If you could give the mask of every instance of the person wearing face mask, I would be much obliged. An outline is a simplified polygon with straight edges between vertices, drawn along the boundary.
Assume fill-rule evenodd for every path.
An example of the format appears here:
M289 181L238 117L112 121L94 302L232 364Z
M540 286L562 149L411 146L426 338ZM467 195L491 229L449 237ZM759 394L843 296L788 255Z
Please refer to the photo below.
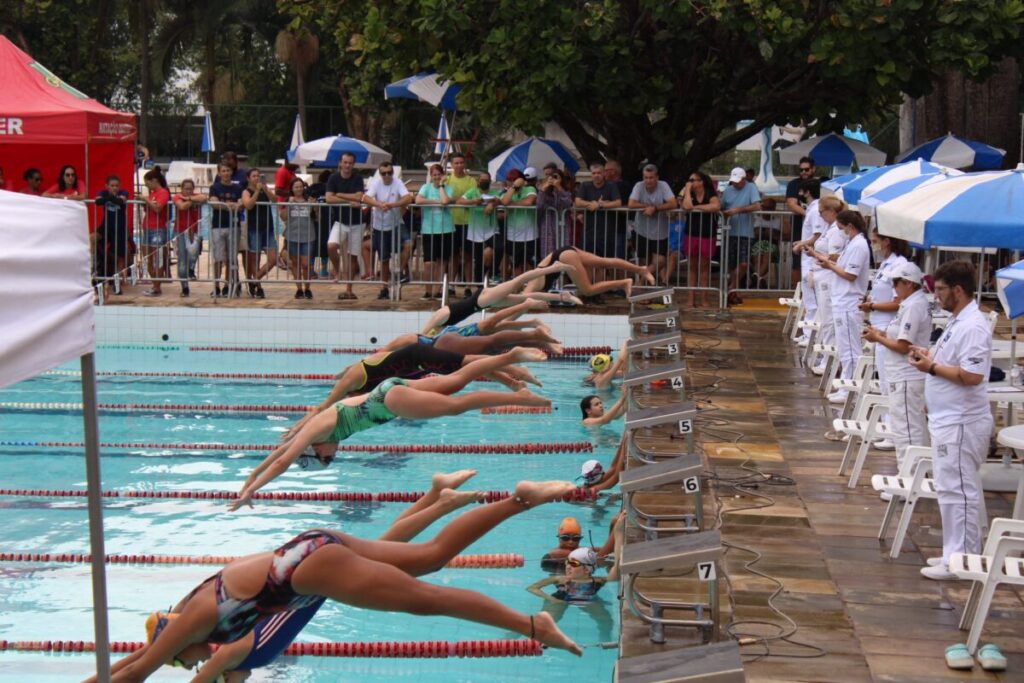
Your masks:
M475 186L464 193L455 201L456 205L476 207L467 211L468 215L465 238L472 266L472 277L474 282L483 282L484 278L493 274L493 264L501 259L501 254L496 253L497 215L496 209L501 196L491 190L492 181L489 172L480 172Z
M881 235L874 229L871 234L870 244L872 251L873 261L876 265L876 271L871 283L870 295L859 306L860 310L868 313L870 326L884 331L895 317L900 304L895 295L892 280L893 275L907 260L909 249L906 241ZM882 359L882 346L876 342L875 346L876 368L882 393L889 396L886 364ZM886 439L873 444L880 450L894 450L893 441ZM887 424L891 425L891 421L887 416Z
M820 258L823 254L828 261L836 262L849 240L836 223L836 216L847 208L845 202L835 197L826 197L818 202L818 210L825 228L814 242L812 247L804 247L804 252L814 260L809 270L809 278L813 283L817 305L817 320L819 324L818 342L824 345L835 345L835 332L831 290L834 279L832 272L825 267L825 262ZM824 362L818 362L813 368L813 373L821 375L824 371Z

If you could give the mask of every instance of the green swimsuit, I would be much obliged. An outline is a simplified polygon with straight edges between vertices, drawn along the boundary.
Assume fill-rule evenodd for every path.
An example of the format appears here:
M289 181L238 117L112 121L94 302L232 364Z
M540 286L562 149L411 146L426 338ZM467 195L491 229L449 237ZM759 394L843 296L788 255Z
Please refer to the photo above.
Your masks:
M334 405L337 415L336 424L333 430L326 440L328 442L341 442L353 434L388 422L398 417L385 406L385 396L390 389L395 386L406 386L406 381L399 378L392 377L381 383L369 393L368 397L363 403L356 406L345 405L342 401Z

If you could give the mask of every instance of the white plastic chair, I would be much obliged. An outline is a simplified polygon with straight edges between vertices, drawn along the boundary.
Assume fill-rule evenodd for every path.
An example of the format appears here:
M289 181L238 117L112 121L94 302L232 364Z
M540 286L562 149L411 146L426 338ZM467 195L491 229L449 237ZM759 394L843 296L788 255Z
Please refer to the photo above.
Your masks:
M844 475L855 447L857 448L848 485L851 489L856 487L869 448L872 442L889 436L891 432L883 418L888 408L888 397L883 395L862 393L852 419L837 418L833 422L833 429L850 437L837 473L840 476Z
M792 297L780 297L778 300L779 304L787 307L787 314L782 332L789 335L791 339L795 339L798 327L797 322L803 317L804 309L802 299L802 289L799 283L795 289Z

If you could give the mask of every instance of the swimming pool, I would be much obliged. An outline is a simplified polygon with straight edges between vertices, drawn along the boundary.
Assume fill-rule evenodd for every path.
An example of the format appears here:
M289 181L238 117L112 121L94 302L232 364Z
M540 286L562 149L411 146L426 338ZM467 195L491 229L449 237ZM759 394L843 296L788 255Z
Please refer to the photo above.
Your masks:
M574 479L583 460L594 456L608 465L619 439L613 427L596 432L580 427L578 401L585 393L582 363L554 362L533 366L555 408L551 415L465 415L422 423L398 421L352 437L350 444L490 444L593 441L594 453L519 454L341 453L328 471L305 471L294 468L267 487L265 491L423 491L434 472L473 467L480 471L464 488L510 490L519 479ZM241 554L274 548L300 531L316 527L338 528L371 539L383 532L405 506L400 503L257 502L255 509L229 513L222 502L196 500L124 499L105 501L106 553L147 554ZM414 679L418 681L555 680L576 675L610 680L616 650L589 646L581 660L559 650L519 659L399 659L282 658L277 666L255 672L251 680L313 681ZM543 603L524 589L543 575L538 559L555 544L555 530L563 516L574 515L600 546L617 504L556 504L519 514L468 548L465 553L519 553L526 557L526 567L511 569L444 569L425 580L482 591L519 610L534 614ZM91 592L88 565L0 563L0 640L92 640ZM210 452L143 448L103 450L103 490L236 491L264 452ZM309 405L323 399L329 384L323 381L100 376L100 403ZM186 344L161 346L108 345L97 350L99 372L334 374L357 357L333 354L192 352ZM168 411L101 413L100 436L102 442L273 444L296 416L285 412L248 415ZM481 640L519 637L497 629L441 617L421 617L375 612L328 603L299 637L300 642L359 641ZM0 552L88 553L85 499L0 496ZM142 641L145 616L154 609L166 609L217 568L202 566L109 566L108 571L111 640ZM85 472L81 449L0 446L1 488L84 489ZM82 441L82 424L78 412L26 410L0 413L0 439L5 443L24 441ZM95 662L91 655L0 654L0 680L61 681L85 677ZM613 589L605 589L594 606L556 611L560 626L581 645L593 645L618 640L618 606ZM0 391L0 403L80 402L80 383L73 373L52 373ZM165 668L150 680L187 680L180 672ZM444 523L444 519L420 536L427 539Z

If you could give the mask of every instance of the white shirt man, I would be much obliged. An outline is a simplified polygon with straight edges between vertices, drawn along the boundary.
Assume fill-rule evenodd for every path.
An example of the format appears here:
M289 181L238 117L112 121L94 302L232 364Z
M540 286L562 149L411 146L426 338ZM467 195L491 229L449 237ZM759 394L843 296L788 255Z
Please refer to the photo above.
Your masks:
M955 552L979 553L982 542L979 515L981 491L978 471L987 454L993 426L986 385L991 365L992 339L988 322L973 299L976 277L974 267L966 261L952 261L942 265L935 273L937 300L945 310L953 314L943 334L930 351L922 347L911 347L910 362L920 371L926 373L925 398L929 415L929 432L934 451L933 470L943 530L943 556L920 571L927 579L944 580L957 578L948 569L950 557Z

